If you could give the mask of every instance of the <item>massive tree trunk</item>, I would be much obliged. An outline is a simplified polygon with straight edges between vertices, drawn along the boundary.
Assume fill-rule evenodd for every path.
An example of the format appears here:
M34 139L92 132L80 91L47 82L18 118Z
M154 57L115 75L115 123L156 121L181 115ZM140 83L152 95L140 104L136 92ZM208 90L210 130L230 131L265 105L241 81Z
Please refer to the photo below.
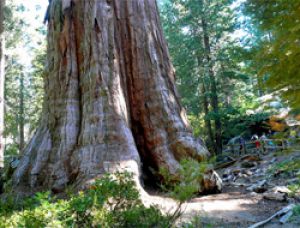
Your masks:
M5 42L4 35L4 14L5 0L1 0L0 3L0 177L1 175L1 170L4 166L4 147L5 147L3 135L4 127L4 91L5 71L5 66L4 47L5 47L4 40Z
M72 183L81 186L106 172L111 172L116 169L123 168L135 173L138 178L141 170L157 169L165 166L172 174L176 173L181 158L190 157L201 161L209 154L201 140L194 139L188 125L185 112L179 103L174 81L174 72L165 40L163 36L155 0L52 0L49 8L47 66L45 74L45 97L43 114L40 126L28 145L13 178L14 184L18 187L30 186L36 190L40 187L60 191L67 185Z

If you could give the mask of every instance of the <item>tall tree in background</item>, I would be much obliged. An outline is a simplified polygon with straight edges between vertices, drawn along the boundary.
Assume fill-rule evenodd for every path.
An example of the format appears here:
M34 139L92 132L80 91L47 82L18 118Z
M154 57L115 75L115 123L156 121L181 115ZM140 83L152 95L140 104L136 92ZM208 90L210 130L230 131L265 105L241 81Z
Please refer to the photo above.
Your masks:
M8 156L13 155L22 154L24 146L28 141L35 129L39 120L41 111L43 90L43 70L40 68L44 67L45 59L45 31L44 27L34 26L24 19L24 14L27 10L23 4L17 5L14 0L7 0L6 35L6 69L5 92L6 109L5 112L5 129L4 134L6 138L6 143L5 152ZM29 59L33 59L31 64ZM38 20L42 21L42 19L36 18Z
M75 183L79 187L88 181L106 172L121 168L125 168L139 176L141 170L166 168L171 174L175 174L182 158L190 157L200 161L209 155L201 140L194 139L187 122L185 111L181 108L174 83L175 77L168 51L161 29L157 6L155 0L110 1L52 0L49 7L47 65L45 80L45 96L41 124L25 150L24 155L14 175L14 184L19 187L30 186L33 191L37 187L50 188L55 191L62 191L68 184Z
M205 9L209 7L205 0L200 0L198 3L203 9L200 15L200 21L202 28L203 36L204 54L205 66L204 64L205 70L205 74L209 77L211 96L211 103L212 109L214 113L215 135L215 150L218 155L222 152L222 125L219 110L219 103L217 87L216 73L214 70L214 66L212 52L212 47L211 38L209 32L209 26L213 22L208 23L208 19L212 17Z
M3 135L4 127L4 91L5 71L5 60L4 51L5 47L4 26L4 16L5 0L1 0L0 3L0 171L4 166L4 147L5 147ZM1 171L0 174L1 176Z
M183 101L187 108L193 115L200 116L204 115L204 123L207 142L212 151L219 153L222 151L222 139L233 137L236 133L229 133L232 128L228 123L228 119L232 118L232 113L238 113L246 99L245 87L248 83L248 78L242 73L240 53L241 51L240 42L232 35L236 27L236 15L231 7L233 1L227 0L218 1L196 0L175 0L173 1L166 1L162 6L162 14L166 36L170 45L171 54L177 70L179 89L183 97ZM195 121L195 129L199 128L201 121Z

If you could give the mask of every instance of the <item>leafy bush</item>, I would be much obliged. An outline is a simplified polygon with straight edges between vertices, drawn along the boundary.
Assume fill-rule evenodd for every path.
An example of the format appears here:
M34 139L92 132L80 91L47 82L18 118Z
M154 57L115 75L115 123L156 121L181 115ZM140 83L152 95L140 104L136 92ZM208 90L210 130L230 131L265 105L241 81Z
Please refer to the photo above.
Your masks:
M164 191L168 192L171 197L180 202L184 202L188 200L201 191L201 184L204 174L207 169L208 164L204 162L199 163L198 161L191 159L183 159L180 163L180 167L176 176L170 174L167 169L163 168L160 169L160 174L163 179L163 183L161 187Z
M171 217L162 215L158 208L152 207L147 208L142 203L131 174L127 173L117 173L113 175L105 175L94 183L87 191L72 195L67 199L57 199L51 196L49 192L42 193L38 193L32 198L28 198L20 203L16 203L13 197L9 197L0 201L0 228L15 227L94 227L170 227L174 221Z
M161 186L162 190L166 191L172 198L178 201L178 205L174 212L171 216L172 220L175 220L181 216L183 212L182 209L182 205L187 201L200 192L201 192L201 184L205 173L208 167L208 163L203 162L199 163L198 161L191 159L184 159L180 162L180 166L177 172L177 176L171 175L166 168L161 168L159 172L163 179L163 183Z
M296 216L300 216L300 204L296 205L293 209L293 215Z

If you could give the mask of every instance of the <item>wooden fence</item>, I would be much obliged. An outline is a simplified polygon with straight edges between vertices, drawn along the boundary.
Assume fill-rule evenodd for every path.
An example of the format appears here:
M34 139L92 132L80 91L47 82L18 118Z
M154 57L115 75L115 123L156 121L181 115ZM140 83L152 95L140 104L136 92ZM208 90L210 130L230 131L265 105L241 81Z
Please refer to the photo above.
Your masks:
M260 153L264 153L289 150L300 151L300 138L292 138L288 139L263 139L246 141L242 143L236 144L232 144L224 145L223 148L223 154L239 155L243 154Z

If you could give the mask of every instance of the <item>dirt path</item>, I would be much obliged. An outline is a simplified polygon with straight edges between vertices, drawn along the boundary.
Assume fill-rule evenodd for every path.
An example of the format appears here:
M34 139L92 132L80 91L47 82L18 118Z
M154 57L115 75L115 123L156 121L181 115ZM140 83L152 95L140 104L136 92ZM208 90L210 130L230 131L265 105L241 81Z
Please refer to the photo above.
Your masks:
M275 200L265 199L263 192L271 191L270 189L279 184L286 185L287 178L278 176L274 179L268 179L268 175L267 171L271 165L284 159L283 157L277 157L273 160L273 155L266 155L260 160L262 161L256 163L254 167L248 168L241 168L238 163L228 168L219 171L220 176L224 176L228 179L228 175L223 175L224 173L233 171L238 174L248 170L248 176L244 175L241 175L237 178L233 177L233 180L228 181L224 181L224 185L223 192L220 194L198 197L183 205L184 213L179 222L180 223L188 222L196 218L200 218L201 222L198 227L223 227L238 228L249 227L249 226L266 219L275 213L291 203L296 203L295 199L287 198L284 200ZM146 203L156 204L165 212L169 212L176 208L176 202L169 198L163 197L153 193L144 198ZM300 224L292 223L281 225L277 217L263 227L279 227L296 228L300 227ZM265 188L262 192L257 193L254 191L249 190L249 186L266 179L267 181Z
M259 194L255 195L248 193L241 193L245 190L239 188L235 189L225 189L224 190L229 192L219 194L201 197L192 199L190 202L184 204L182 208L185 209L182 217L179 222L182 223L188 222L192 220L196 217L200 218L202 224L205 228L212 224L212 227L232 227L230 228L239 227L237 228L247 227L255 223L265 219L270 216L283 207L287 205L287 202L281 202L266 200ZM174 210L177 206L176 202L169 198L163 197L156 195L150 195L147 199L147 203L156 204L166 213Z

